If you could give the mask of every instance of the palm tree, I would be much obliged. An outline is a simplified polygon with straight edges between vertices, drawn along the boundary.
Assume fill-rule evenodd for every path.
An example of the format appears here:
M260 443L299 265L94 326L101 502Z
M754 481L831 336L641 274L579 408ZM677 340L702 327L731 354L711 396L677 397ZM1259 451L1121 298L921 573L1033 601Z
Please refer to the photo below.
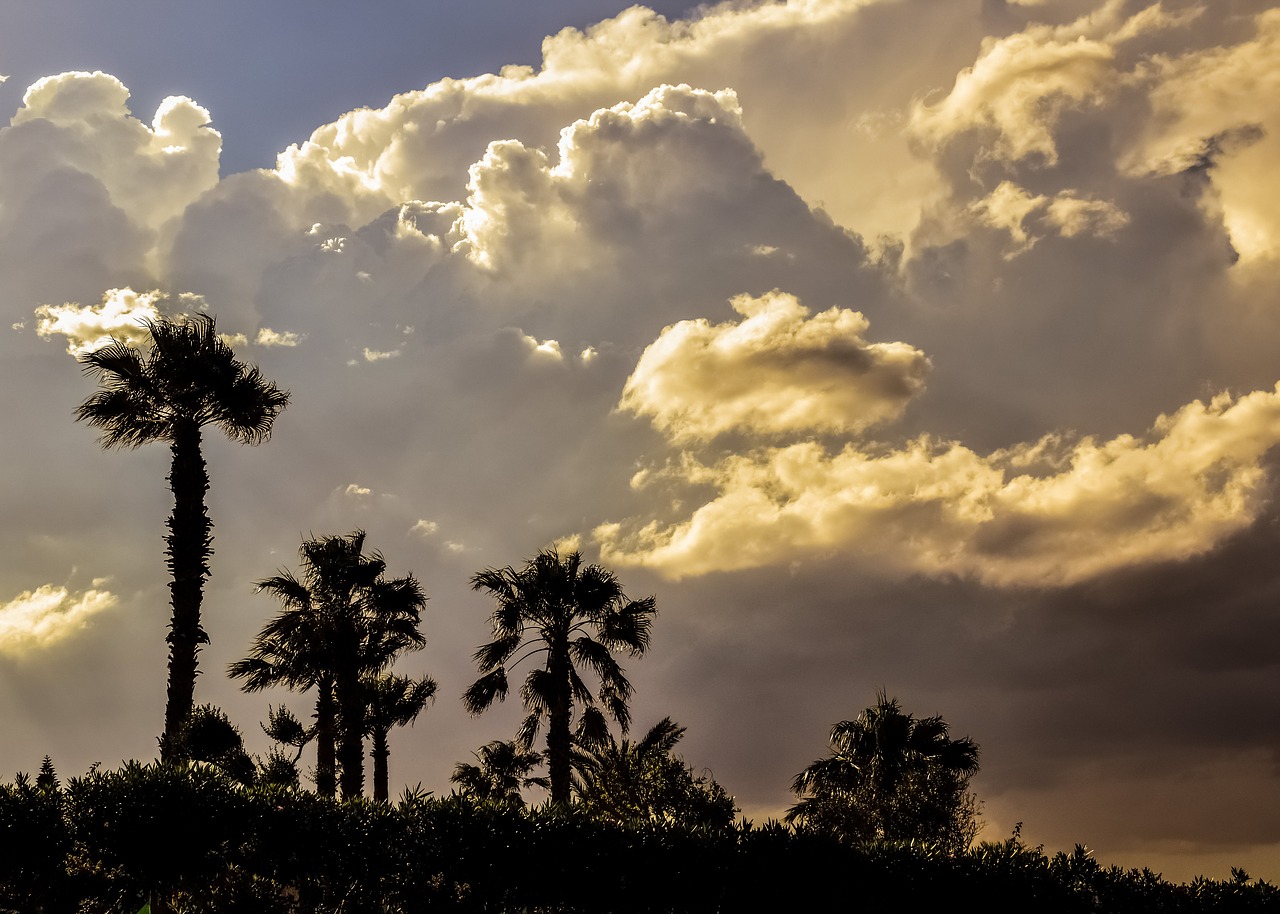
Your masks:
M619 822L669 821L707 827L723 827L731 824L736 811L732 797L709 775L697 776L673 750L687 730L667 717L656 724L638 742L623 738L619 743L610 733L606 741L579 748L577 755L578 780L575 787L581 806L591 815Z
M473 656L482 675L463 695L464 706L477 715L508 694L507 663L515 656L512 666L541 653L546 661L529 672L520 691L527 713L515 740L525 751L532 748L543 717L548 719L546 743L552 802L563 807L570 802L572 721L575 704L584 706L576 727L580 739L602 739L608 730L600 705L626 733L629 723L628 700L633 689L612 653L623 650L633 657L641 656L649 644L652 619L656 612L654 597L629 601L614 575L598 565L584 565L578 551L561 557L554 548L539 552L521 568L487 569L472 576L472 588L489 592L498 603L490 618L494 640L480 647ZM579 668L589 668L600 683L595 697L580 677Z
M393 727L411 725L423 709L435 696L438 684L428 676L418 681L394 673L373 678L366 678L364 682L368 704L367 733L371 738L374 782L374 800L385 802L388 798L388 763L389 757L388 734Z
M473 754L479 764L457 763L450 781L458 785L462 794L478 800L521 808L526 804L520 790L531 787L549 788L549 782L546 778L531 776L530 772L542 762L542 753L521 748L513 741L494 740L486 744Z
M902 711L896 698L891 700L881 689L875 706L865 709L856 719L837 722L830 734L831 755L810 764L793 780L792 789L801 799L788 811L785 820L850 839L934 840L950 850L960 850L972 840L977 826L977 804L968 790L968 780L979 769L979 748L970 738L949 739L947 722L937 716L918 720Z
M243 364L216 332L214 317L196 314L181 320L160 319L146 322L151 344L145 353L126 341L115 340L80 357L84 370L102 386L78 407L76 417L102 430L101 446L135 448L152 441L168 441L173 457L168 481L175 500L166 537L172 612L169 635L168 681L164 732L160 742L162 760L170 760L177 750L177 737L192 714L199 647L209 641L200 617L204 580L209 574L212 535L204 498L210 484L201 448L202 426L216 425L233 440L254 445L269 438L274 420L291 396L263 377L258 367Z
M358 530L346 536L329 536L304 541L300 549L302 581L286 571L257 583L258 589L272 594L282 603L282 611L265 625L251 647L249 657L230 665L230 676L246 679L242 688L248 692L279 684L300 691L316 687L317 791L329 797L335 794L335 763L341 774L341 794L344 799L360 796L363 790L363 737L365 730L366 694L360 680L386 669L401 651L420 649L426 642L419 629L421 611L427 599L414 576L385 580L385 562L379 553L363 555L364 532Z

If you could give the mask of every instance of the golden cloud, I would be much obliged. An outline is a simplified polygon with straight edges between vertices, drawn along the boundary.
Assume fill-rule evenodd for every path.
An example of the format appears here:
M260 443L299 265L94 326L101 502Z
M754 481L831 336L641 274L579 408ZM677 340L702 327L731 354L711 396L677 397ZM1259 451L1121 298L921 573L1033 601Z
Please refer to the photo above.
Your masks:
M761 450L706 466L688 455L665 472L681 482L713 486L717 494L684 520L671 524L606 524L594 530L604 561L650 567L672 578L778 564L839 553L874 557L876 564L915 572L970 575L992 585L1062 586L1128 566L1183 559L1205 552L1256 519L1265 499L1267 475L1261 460L1280 440L1280 384L1275 391L1258 391L1235 400L1224 394L1207 404L1197 401L1157 421L1144 440L1126 434L1102 443L1086 437L1070 445L1055 436L983 457L958 444L918 440L899 450L876 454L850 445L834 455L813 442Z
M82 593L73 594L66 587L46 584L33 591L26 591L0 605L0 653L21 655L31 650L43 648L69 637L86 627L89 619L101 612L115 606L118 602L115 595L105 590L91 589Z
M1211 159L1214 163L1211 178L1218 192L1224 222L1243 261L1280 258L1280 179L1274 164L1280 153L1280 36L1280 10L1271 9L1256 16L1253 37L1236 45L1200 50L1175 57L1157 56L1142 73L1153 84L1150 95L1153 112L1140 141L1126 154L1123 164L1133 173L1174 173Z
M802 433L852 433L898 416L912 398L922 390L930 365L925 354L904 343L867 343L864 338L869 323L861 313L836 307L812 316L796 297L776 290L758 298L741 294L730 302L744 320L714 325L703 319L682 321L666 328L644 352L624 389L618 408L648 418L674 441L707 440L731 430L766 435Z

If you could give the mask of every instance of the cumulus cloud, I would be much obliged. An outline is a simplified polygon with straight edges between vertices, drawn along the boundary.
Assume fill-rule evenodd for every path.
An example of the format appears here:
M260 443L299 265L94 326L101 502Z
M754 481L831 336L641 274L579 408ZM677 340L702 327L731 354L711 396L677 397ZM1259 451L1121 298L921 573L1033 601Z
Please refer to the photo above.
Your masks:
M1234 399L1224 394L1207 404L1197 401L1157 421L1146 439L1123 435L1104 442L1086 438L1071 445L1054 436L983 457L958 444L917 440L906 448L881 454L849 445L835 455L813 442L737 455L708 467L687 455L665 472L684 482L712 486L717 494L685 520L665 526L655 521L636 528L607 523L594 531L606 561L651 567L673 577L780 564L835 552L867 556L907 571L972 576L993 585L1062 586L1132 565L1178 560L1203 553L1255 520L1264 504L1267 478L1262 459L1280 440L1280 387Z
M18 656L49 646L67 638L84 629L94 616L115 606L118 602L116 596L109 591L97 589L74 593L64 586L45 584L33 591L26 591L0 605L0 653Z
M146 322L157 320L163 316L158 306L164 297L157 291L139 293L129 288L107 290L100 305L81 306L75 303L59 305L41 305L34 310L38 319L36 333L46 340L60 335L67 339L67 352L76 355L98 348L113 339L138 343L148 338Z
M45 169L72 168L101 182L114 204L140 225L156 229L181 212L200 195L217 184L221 136L210 127L210 113L187 97L176 96L163 99L149 127L132 116L127 105L129 92L117 78L98 71L65 73L37 80L25 93L22 107L13 118L9 143L18 144L20 136L42 147Z
M645 350L624 388L619 408L645 417L675 441L706 440L728 431L781 435L810 432L848 434L896 417L923 387L930 363L923 353L904 343L867 343L864 337L870 324L859 312L836 308L812 316L796 297L776 290L762 297L738 296L730 302L742 321L714 325L704 319L681 322L665 328L657 340Z
M1157 3L1132 16L1123 16L1124 2L1112 0L1065 26L1034 24L1013 35L986 40L979 58L957 76L950 92L938 102L921 101L912 110L911 128L915 136L936 145L973 130L991 137L987 153L996 158L1015 161L1034 157L1051 166L1059 161L1053 130L1065 111L1100 103L1121 86L1118 47L1150 32L1186 25L1198 15L1194 8L1182 14L1167 14Z

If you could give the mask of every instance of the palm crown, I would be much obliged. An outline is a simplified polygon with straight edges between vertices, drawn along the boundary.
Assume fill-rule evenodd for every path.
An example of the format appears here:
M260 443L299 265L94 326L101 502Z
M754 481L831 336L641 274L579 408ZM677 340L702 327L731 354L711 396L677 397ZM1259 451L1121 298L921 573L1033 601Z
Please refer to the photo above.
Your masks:
M543 719L547 718L547 756L553 803L568 804L571 778L571 720L575 703L583 706L576 730L583 739L603 739L607 732L605 712L626 732L630 720L628 704L632 689L613 653L641 656L649 644L655 599L628 600L614 574L597 565L584 565L578 551L561 557L554 548L540 552L521 568L487 569L473 576L472 589L488 591L498 603L490 618L493 640L477 649L474 658L482 675L463 695L464 705L476 715L508 694L507 666L541 654L545 660L526 675L520 694L528 712L515 741L526 750L532 747ZM599 682L594 696L578 671L589 670Z
M786 819L854 838L931 839L953 848L968 843L975 826L976 805L967 791L968 779L979 769L979 747L967 738L950 739L946 722L940 716L916 719L881 690L875 706L866 709L855 719L835 723L830 734L831 755L810 764L793 780L792 789L801 799L788 812Z

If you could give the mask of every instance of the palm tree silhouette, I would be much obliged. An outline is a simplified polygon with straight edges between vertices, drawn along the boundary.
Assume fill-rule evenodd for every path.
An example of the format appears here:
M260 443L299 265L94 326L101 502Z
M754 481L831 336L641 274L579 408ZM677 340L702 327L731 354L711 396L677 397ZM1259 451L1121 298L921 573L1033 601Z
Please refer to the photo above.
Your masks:
M954 850L969 843L976 827L976 806L966 786L979 767L979 748L970 738L949 739L947 722L937 716L917 720L881 690L874 706L866 709L855 719L835 723L830 734L831 755L810 764L793 780L792 789L801 799L787 812L786 820L851 839L934 840Z
M507 663L518 654L512 665L537 654L545 654L545 664L528 672L520 693L528 712L515 738L522 749L531 750L543 717L548 719L546 751L553 804L565 806L570 802L572 721L575 703L584 706L576 730L582 739L603 739L608 731L601 705L626 733L629 723L628 700L633 689L612 653L623 650L633 657L642 655L649 643L652 619L656 612L654 597L629 601L613 573L597 565L584 565L578 551L561 557L554 548L539 552L521 568L487 569L472 576L472 588L489 592L498 603L490 618L494 640L480 647L473 656L482 675L463 695L464 705L471 714L479 714L508 693ZM595 697L581 678L579 668L589 668L600 683Z
M542 753L521 748L513 741L494 740L484 745L473 754L479 764L457 763L450 781L458 785L462 794L478 800L522 808L526 805L520 790L530 787L549 788L549 782L546 778L530 776L530 772L542 762Z
M104 448L136 448L151 441L168 441L173 455L168 481L175 500L166 538L172 609L169 636L168 680L164 731L160 741L162 760L170 760L177 750L177 737L192 714L199 647L209 641L200 621L204 579L209 575L212 535L204 498L210 484L201 447L203 426L213 424L235 441L254 445L268 439L275 419L291 395L263 377L258 367L243 364L217 333L213 316L196 315L180 320L163 319L145 322L151 340L146 354L132 344L117 339L80 357L85 373L94 377L102 387L77 407L76 418L102 430L100 442Z
M687 730L667 717L658 722L639 740L616 740L611 733L605 741L577 748L578 777L575 789L581 805L589 814L618 822L670 821L712 827L723 827L731 824L736 811L733 800L722 787L707 775L697 776L673 750Z
M367 697L361 679L385 670L401 651L420 649L426 642L419 629L421 611L427 599L414 576L385 580L385 562L379 553L363 555L364 531L358 530L346 536L329 536L304 541L300 549L302 581L286 571L257 583L258 589L274 595L283 609L262 628L246 658L229 665L230 676L244 679L243 689L250 692L279 684L301 692L316 687L317 792L327 797L335 794L335 760L341 773L341 794L344 799L360 796L363 790L363 740Z
M368 707L366 733L371 737L374 785L373 800L386 802L388 798L389 758L388 733L394 727L411 725L420 713L436 694L438 684L428 676L417 681L402 675L389 674L366 678L364 682Z

